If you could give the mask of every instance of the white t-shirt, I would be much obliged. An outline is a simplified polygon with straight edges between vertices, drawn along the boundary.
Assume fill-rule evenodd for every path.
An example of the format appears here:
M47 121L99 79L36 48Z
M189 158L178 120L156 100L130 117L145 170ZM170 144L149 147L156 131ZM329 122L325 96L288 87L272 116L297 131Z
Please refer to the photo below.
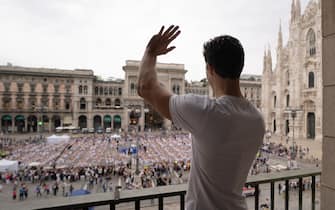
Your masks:
M232 96L223 96L216 99L212 99L207 96L189 95L172 95L169 102L169 107L172 120L175 125L192 133L192 163L189 180L189 184L186 199L186 210L247 210L245 199L242 195L242 189L246 181L249 170L258 150L261 145L265 131L264 122L261 113L249 102L246 99Z

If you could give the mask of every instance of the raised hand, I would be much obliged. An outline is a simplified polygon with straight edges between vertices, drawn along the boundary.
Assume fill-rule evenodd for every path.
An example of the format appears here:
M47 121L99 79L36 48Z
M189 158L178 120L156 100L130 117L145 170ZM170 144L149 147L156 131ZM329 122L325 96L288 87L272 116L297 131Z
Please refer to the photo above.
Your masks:
M171 51L176 47L174 46L169 47L169 45L180 33L179 26L177 26L171 25L165 32L164 30L164 26L162 26L158 34L156 34L152 37L147 46L147 53L153 56L157 56L160 55L165 54Z

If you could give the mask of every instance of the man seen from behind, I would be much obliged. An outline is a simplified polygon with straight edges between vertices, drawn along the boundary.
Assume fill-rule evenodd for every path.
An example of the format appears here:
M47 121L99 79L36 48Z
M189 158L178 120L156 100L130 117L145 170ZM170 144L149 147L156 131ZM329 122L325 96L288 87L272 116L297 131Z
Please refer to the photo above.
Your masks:
M140 66L138 82L138 94L154 107L164 117L171 120L176 126L188 131L192 134L192 162L186 199L186 210L247 210L245 199L242 195L242 190L252 163L263 140L265 130L262 115L252 104L241 95L239 80L244 64L244 51L240 42L236 38L227 35L215 37L204 44L203 54L206 65L206 72L208 81L213 91L214 97L190 94L182 95L174 95L159 82L155 68L157 56L168 53L176 47L168 45L180 34L179 27L173 25L165 30L163 26L159 32L152 37L145 50Z

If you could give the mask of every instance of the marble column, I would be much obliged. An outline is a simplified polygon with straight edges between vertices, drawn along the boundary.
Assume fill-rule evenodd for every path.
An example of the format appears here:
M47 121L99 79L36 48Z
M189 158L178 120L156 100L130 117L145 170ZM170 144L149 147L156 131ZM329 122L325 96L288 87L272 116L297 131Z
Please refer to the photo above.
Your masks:
M144 129L145 119L144 106L141 106L141 116L139 120L139 125L141 130L139 131L143 131Z
M12 116L12 122L11 129L11 133L15 133L16 132L15 125L15 116Z
M323 93L323 123L322 121L323 129L322 152L322 166L321 189L321 210L326 210L333 209L335 205L335 167L334 169L335 161L334 157L335 149L335 128L334 130L335 118L334 106L335 100L335 73L334 69L335 63L335 0L322 0L322 33L323 37L322 42L322 57Z

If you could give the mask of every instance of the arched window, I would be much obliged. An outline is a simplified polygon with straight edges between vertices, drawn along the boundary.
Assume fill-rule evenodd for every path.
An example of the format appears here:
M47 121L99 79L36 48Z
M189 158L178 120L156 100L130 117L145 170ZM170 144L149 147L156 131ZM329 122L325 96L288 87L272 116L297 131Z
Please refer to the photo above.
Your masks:
M96 101L96 106L101 106L102 104L102 100L99 98L97 98Z
M113 88L111 87L109 87L109 95L113 95Z
M82 94L82 86L80 85L78 89L80 90L78 90L79 94Z
M121 102L120 99L116 98L118 99L115 99L114 104L114 106L121 106Z
M95 87L95 95L98 95L99 93L99 88L97 87Z
M180 88L178 84L176 88L176 92L179 96L180 92Z
M108 95L108 88L106 87L104 87L104 95Z
M173 85L172 90L173 93L176 93L176 87L177 86Z
M277 100L276 96L274 96L273 103L274 107L276 107L276 104Z
M288 70L286 73L287 85L290 85L290 75Z
M314 88L314 73L313 72L309 72L308 77L308 88Z
M286 96L286 107L289 107L290 101L290 95L288 93Z
M102 95L103 95L103 87L100 87L99 90L99 94Z
M84 89L84 94L88 94L88 88L85 84Z
M131 83L130 90L131 88L131 95L135 95L136 92L136 88L134 83Z
M86 102L85 98L81 98L80 101L80 109L82 110L86 109Z
M111 99L109 98L107 98L105 102L106 107L107 106L111 106Z
M312 56L314 56L316 53L316 37L315 33L313 29L309 29L308 33L307 34L307 55Z

